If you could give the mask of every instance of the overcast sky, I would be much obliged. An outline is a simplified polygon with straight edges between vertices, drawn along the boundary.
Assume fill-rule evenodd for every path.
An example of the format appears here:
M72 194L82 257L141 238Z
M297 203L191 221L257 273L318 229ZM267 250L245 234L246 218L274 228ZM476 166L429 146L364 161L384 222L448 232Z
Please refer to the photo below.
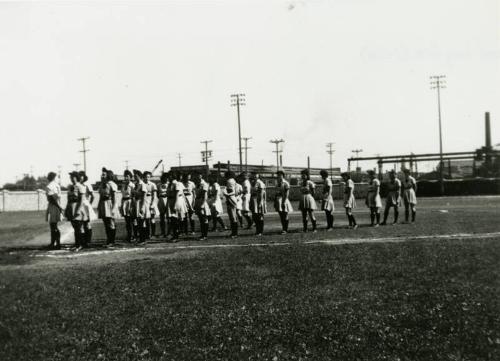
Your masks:
M230 93L246 93L246 105L242 110L242 135L250 137L249 163L275 164L271 138L284 138L284 165L305 166L307 154L311 156L311 166L327 167L329 163L325 143L335 141L334 165L345 168L352 149L361 148L364 156L439 151L436 92L429 89L429 75L446 74L448 88L442 92L444 151L472 150L484 144L483 112L491 111L494 143L500 143L500 9L498 0L397 0L235 1L183 1L166 2L72 2L0 3L0 82L1 162L0 183L11 181L33 168L35 175L44 174L60 165L65 173L73 168L73 163L82 163L77 137L90 136L88 164L92 180L96 180L102 165L121 173L128 159L132 168L151 169L160 158L169 166L177 164L177 153L182 153L182 164L200 164L201 140L210 138L215 160L238 161L236 110L230 106Z

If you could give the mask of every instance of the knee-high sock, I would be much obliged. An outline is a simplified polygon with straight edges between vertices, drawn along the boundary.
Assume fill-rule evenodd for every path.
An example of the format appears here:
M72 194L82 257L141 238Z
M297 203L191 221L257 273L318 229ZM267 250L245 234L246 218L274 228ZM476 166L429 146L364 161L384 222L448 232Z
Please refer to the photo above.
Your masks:
M398 208L395 208L394 211L394 223L396 223L398 219L399 213L399 212Z
M190 221L190 229L193 234L195 230L195 221L191 216Z
M352 223L352 226L356 226L357 225L354 215L351 213L350 215Z
M409 220L409 208L407 207L405 207L405 222L408 222Z
M416 216L416 209L413 209L412 212L412 222L415 222Z
M217 220L223 229L227 228L226 227L224 223L224 222L220 216L219 217L218 215Z
M373 210L370 212L370 216L371 224L373 227L375 220L375 212Z
M253 222L252 218L247 214L244 215L244 216L247 222L247 227L250 228L252 226Z
M380 213L378 210L375 215L376 215L376 221L378 225L380 222Z

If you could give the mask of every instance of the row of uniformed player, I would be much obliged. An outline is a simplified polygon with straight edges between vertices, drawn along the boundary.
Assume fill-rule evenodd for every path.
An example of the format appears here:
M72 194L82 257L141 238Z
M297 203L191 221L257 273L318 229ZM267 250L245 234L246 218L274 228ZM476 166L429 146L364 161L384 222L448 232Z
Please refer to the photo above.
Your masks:
M188 227L194 233L194 214L200 220L201 240L207 239L210 219L213 223L212 232L220 225L226 231L225 225L221 217L223 213L222 199L225 198L231 231L231 237L237 237L239 227L243 227L243 218L247 221L247 230L255 224L256 236L262 236L264 229L264 216L267 210L266 186L257 174L242 173L237 182L235 173L229 171L225 173L226 187L223 192L215 176L210 176L207 183L201 174L195 174L193 183L191 175L174 172L164 173L157 185L151 181L151 172L124 171L124 180L120 191L114 181L114 173L103 167L99 190L98 217L103 220L108 245L114 245L116 234L115 219L119 213L125 220L128 242L137 241L142 243L156 235L156 216L160 219L161 238L171 235L171 241L176 241L182 231L188 235ZM411 210L411 220L415 222L416 210L416 181L406 169L403 183L390 171L383 222L380 224L380 212L382 208L380 193L381 184L373 171L368 171L370 179L365 203L370 210L371 226L385 225L391 208L394 208L394 224L398 219L398 210L403 198L405 207L405 221L408 222ZM68 203L63 215L72 223L75 234L75 244L78 249L88 246L92 237L91 221L97 219L92 207L94 198L92 188L84 172L71 172L71 184L68 189ZM308 232L308 221L311 221L313 233L317 230L315 212L318 208L314 197L316 184L311 181L308 170L302 170L301 175L299 210L302 214L304 232ZM49 203L47 215L51 231L51 247L60 247L60 235L57 224L61 220L60 187L55 181L55 173L51 172L48 177L47 196ZM288 232L289 220L288 216L293 210L289 197L290 186L280 170L277 174L277 187L273 207L279 213L283 235ZM334 219L333 212L335 208L332 193L334 187L327 171L323 170L320 174L323 180L321 208L326 214L327 231L333 229ZM357 223L352 212L356 205L353 182L348 173L341 173L345 183L343 204L350 228L357 229ZM121 204L117 203L116 194L121 191Z

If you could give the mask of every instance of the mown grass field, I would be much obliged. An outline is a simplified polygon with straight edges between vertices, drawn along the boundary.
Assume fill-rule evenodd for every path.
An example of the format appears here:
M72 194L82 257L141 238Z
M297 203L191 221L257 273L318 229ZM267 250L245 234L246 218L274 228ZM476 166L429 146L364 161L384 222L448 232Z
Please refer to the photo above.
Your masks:
M103 250L99 223L93 227L97 239L92 249L78 254L67 250L51 252L27 248L0 247L0 360L500 360L500 354L500 198L477 198L422 202L417 224L348 230L340 213L336 229L332 232L277 234L280 225L269 215L269 236L257 239L248 231L236 241L216 232L204 244L188 237L175 245L157 241L145 247L121 245L111 250ZM340 240L369 243L331 245L308 243L315 240ZM366 223L367 215L358 211L359 220ZM294 215L295 226L300 226L298 215Z

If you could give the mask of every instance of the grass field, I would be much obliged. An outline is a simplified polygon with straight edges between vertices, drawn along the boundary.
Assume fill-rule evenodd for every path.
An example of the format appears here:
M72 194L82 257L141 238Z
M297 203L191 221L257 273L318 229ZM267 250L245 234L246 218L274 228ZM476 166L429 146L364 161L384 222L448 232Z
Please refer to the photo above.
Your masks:
M498 221L500 198L478 198L449 199L422 201L417 224L347 230L341 221L333 232L293 233L284 237L277 234L278 223L270 217L270 236L257 239L247 234L235 241L214 234L206 244L188 239L176 244L157 242L142 248L123 245L113 250L104 250L98 245L89 251L76 254L67 250L51 252L0 247L0 360L405 360L500 360L500 225ZM315 240L342 241L348 244L334 245L310 243ZM360 220L366 222L366 216L359 213Z

